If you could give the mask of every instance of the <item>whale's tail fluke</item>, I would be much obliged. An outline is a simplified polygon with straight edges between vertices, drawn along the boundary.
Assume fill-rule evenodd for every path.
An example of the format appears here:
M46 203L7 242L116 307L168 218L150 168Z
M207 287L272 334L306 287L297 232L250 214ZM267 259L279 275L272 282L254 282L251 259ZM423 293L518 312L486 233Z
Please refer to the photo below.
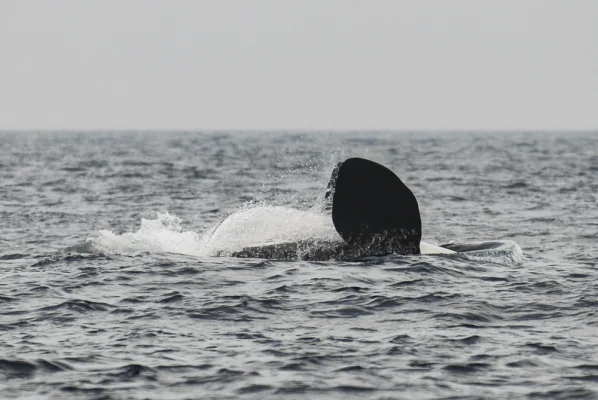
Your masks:
M375 162L359 158L351 158L337 165L332 174L326 195L328 201L332 196L332 219L337 232L349 245L362 249L371 254L419 254L422 231L418 203L410 189L389 169Z

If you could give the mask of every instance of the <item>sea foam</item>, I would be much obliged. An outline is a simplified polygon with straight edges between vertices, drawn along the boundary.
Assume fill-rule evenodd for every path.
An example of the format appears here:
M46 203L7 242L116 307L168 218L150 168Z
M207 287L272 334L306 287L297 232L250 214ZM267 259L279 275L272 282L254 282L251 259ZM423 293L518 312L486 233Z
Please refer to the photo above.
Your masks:
M118 254L124 254L140 252L148 252L153 253L166 252L198 256L202 255L200 243L201 243L201 236L196 232L183 230L181 218L167 212L162 213L157 213L157 219L142 219L140 228L135 232L116 234L109 230L100 230L97 237L88 238L86 242L91 242L96 249L105 253Z

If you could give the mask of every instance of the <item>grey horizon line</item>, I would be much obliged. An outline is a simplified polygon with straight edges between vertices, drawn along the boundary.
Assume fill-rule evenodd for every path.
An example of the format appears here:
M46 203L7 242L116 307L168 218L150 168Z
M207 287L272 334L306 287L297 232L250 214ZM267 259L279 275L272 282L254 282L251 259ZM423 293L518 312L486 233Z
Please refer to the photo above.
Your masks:
M594 128L510 128L506 129L496 128L415 128L411 129L407 128L296 128L4 128L0 128L0 133L123 133L598 133L598 127Z

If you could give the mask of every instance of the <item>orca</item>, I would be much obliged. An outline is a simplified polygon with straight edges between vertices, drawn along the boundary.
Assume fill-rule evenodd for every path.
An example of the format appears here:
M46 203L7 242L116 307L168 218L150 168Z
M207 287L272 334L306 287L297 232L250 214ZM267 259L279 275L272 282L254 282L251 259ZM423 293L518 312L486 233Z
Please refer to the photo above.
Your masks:
M233 253L232 257L276 259L334 260L352 259L370 256L432 254L452 254L456 251L426 243L421 241L422 225L417 199L408 187L388 168L373 161L361 158L350 158L337 164L333 171L324 196L325 203L323 211L330 213L334 227L342 239L342 242L321 240L316 239L249 247Z

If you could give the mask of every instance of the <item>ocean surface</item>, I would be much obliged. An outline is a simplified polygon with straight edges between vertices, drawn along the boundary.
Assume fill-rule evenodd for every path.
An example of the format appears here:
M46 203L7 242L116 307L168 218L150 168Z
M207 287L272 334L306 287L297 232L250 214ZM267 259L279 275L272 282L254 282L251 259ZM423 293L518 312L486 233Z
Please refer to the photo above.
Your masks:
M62 399L598 399L598 133L356 132L352 133L166 132L3 132L0 141L0 398ZM389 166L418 197L426 243L462 245L491 242L495 245L454 255L391 256L328 261L242 259L229 256L243 247L303 239L336 237L329 215L310 208L321 200L335 162L357 155ZM225 233L214 228L231 213Z

